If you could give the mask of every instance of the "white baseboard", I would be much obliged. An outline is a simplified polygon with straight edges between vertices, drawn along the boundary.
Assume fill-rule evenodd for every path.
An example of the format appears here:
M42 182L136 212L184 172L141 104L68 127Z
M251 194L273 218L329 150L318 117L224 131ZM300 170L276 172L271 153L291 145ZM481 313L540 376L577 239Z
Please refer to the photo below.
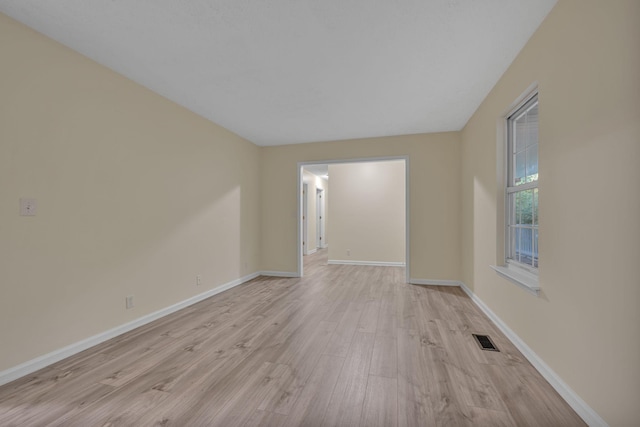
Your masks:
M424 279L420 279L410 278L409 281L410 284L421 285L425 285L448 286L456 286L460 287L463 285L461 281L447 280L440 280Z
M608 427L607 423L583 400L566 383L514 332L478 297L463 283L459 283L461 288L472 300L518 349L562 397L590 427Z
M258 277L260 273L256 272L234 280L202 293L167 307L143 316L132 321L59 349L0 372L0 385L6 384L80 352L120 335L184 308Z
M328 260L328 264L333 265L349 265L372 266L387 266L404 267L407 265L403 262L389 262L367 261L345 260Z
M260 270L259 275L265 276L276 277L285 277L294 278L299 277L298 273L294 272L276 271L261 271Z
M311 255L317 252L318 248L313 248L315 249L311 249L307 251L307 255Z

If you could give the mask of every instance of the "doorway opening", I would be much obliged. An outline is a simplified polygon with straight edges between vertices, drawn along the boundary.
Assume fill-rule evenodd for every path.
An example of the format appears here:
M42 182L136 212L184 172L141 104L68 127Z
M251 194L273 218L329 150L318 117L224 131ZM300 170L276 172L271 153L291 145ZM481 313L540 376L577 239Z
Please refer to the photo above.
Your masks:
M319 249L328 248L328 264L382 265L405 266L405 281L410 281L410 226L409 167L408 156L386 157L326 160L298 163L298 214L297 275L301 278L304 274L303 256L314 253ZM334 178L329 186L331 174Z

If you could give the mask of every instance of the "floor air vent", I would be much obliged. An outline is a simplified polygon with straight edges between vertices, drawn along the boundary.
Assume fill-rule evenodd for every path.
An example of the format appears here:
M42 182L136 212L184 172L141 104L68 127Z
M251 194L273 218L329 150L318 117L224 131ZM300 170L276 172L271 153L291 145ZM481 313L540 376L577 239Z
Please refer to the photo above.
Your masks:
M499 350L494 344L490 338L486 335L482 335L472 334L476 341L478 343L482 350L492 351L496 351L499 352Z

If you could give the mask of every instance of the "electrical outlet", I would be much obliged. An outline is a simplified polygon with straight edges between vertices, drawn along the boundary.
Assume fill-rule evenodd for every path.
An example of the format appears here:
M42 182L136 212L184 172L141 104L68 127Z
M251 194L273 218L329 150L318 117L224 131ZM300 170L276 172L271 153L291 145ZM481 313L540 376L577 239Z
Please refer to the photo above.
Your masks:
M125 302L126 309L130 309L134 307L134 296L132 295L126 297Z
M347 256L351 256L351 250L349 249L347 249Z
M196 275L196 286L200 286L202 283L202 276L200 275Z

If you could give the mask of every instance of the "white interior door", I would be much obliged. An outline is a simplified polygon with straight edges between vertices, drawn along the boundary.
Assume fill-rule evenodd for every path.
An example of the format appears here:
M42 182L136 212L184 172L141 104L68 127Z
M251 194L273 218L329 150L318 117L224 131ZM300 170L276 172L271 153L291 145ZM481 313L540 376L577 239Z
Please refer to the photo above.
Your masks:
M324 228L325 229L324 219L325 215L324 210L324 190L320 189L317 189L316 194L317 199L316 202L316 210L317 216L316 227L317 231L316 236L316 248L325 248Z

